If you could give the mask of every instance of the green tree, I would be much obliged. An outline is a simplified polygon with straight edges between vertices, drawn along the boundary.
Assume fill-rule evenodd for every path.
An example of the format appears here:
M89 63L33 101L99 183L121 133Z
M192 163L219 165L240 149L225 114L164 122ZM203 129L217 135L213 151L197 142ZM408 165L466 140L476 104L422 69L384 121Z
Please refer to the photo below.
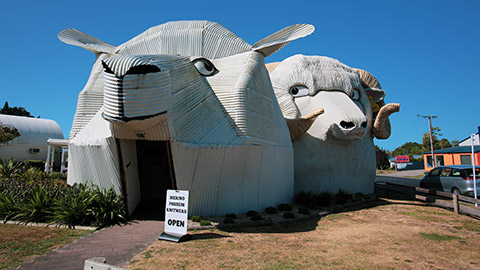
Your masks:
M2 125L1 121L0 123L0 143L6 143L14 139L15 138L20 136L20 134L16 128L14 127L10 127Z
M381 170L388 169L390 166L390 164L387 153L386 151L382 149L377 146L375 146L376 152L376 168Z
M392 153L393 156L404 155L409 155L411 159L412 159L414 155L422 155L423 151L423 147L421 144L414 142L409 142L405 143L401 146L395 149Z
M0 114L14 115L17 116L34 117L33 115L24 108L22 107L10 107L8 103L8 101L6 101L2 109L0 109Z
M438 127L432 127L432 136L434 149L442 149L452 147L452 145L448 140L444 138L440 140L438 138L442 136L441 129ZM430 135L429 132L425 132L423 136L422 141L423 151L426 152L431 151Z

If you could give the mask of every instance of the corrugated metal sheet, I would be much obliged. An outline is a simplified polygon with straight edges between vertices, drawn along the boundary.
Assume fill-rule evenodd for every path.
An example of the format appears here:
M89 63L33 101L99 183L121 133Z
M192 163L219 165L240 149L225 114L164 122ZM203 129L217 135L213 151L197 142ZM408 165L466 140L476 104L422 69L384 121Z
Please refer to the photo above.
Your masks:
M253 50L260 52L266 57L274 53L282 48L287 45L290 41L304 37L310 35L315 29L312 25L308 24L297 24L285 28L259 41L252 46Z
M97 53L98 56L86 85L80 94L70 136L72 138L85 127L90 120L103 104L103 86L101 60L112 55L112 51L119 55L166 54L188 56L203 56L210 59L217 59L253 50L251 46L220 24L207 21L179 21L177 22L170 22L151 28L114 49L111 45L74 29L65 29L58 34L59 39L66 43L82 47ZM313 32L313 25L292 25L260 41L255 44L256 50L266 55L270 55L294 39L301 38Z
M69 162L67 184L82 183L86 183L96 185L102 188L108 188L113 187L118 194L122 194L122 183L120 177L119 155L115 140L112 136L110 129L110 124L104 120L99 111L89 123L74 139L70 140L68 162Z
M21 135L8 143L11 144L38 145L47 145L48 138L63 139L63 133L60 127L54 120L25 117L1 114L0 115L0 124L4 126L12 127L16 128Z
M307 115L323 107L325 112L317 118L306 134L293 142L295 166L295 192L304 191L311 191L315 192L328 191L335 193L340 189L352 193L360 192L367 193L372 193L375 179L375 153L371 131L372 125L372 114L369 101L361 84L359 75L354 70L334 59L326 57L297 55L283 61L271 74L272 85L285 117L294 118ZM290 88L296 85L303 85L309 89L308 95L294 98L289 92ZM343 121L352 123L356 127L351 129L343 128L339 124ZM361 97L357 100L352 99L354 90L359 91ZM361 127L362 123L367 123L366 128Z
M69 145L69 162L67 183L71 185L75 183L85 183L91 185L95 185L101 188L108 188L113 187L117 194L122 194L122 186L119 172L120 167L118 163L118 155L114 138L104 138L102 139L97 139L95 144L78 144L74 142Z
M180 189L190 190L189 200L190 208L189 212L193 215L217 215L232 212L241 213L250 210L263 210L266 206L278 204L284 202L290 202L293 196L293 161L291 148L264 146L245 146L201 148L190 148L181 143L177 142L172 144L172 150L175 167L177 186Z
M127 198L129 214L132 214L135 208L139 203L141 198L141 194L139 178L138 169L138 164L136 146L136 140L119 140L120 150L122 154L125 173L126 183L126 198Z
M136 120L125 123L121 123L111 124L112 133L115 138L131 140L152 140L167 141L173 138L174 134L170 126L168 118L168 114L164 114L159 116L154 117L144 120ZM131 129L132 125L136 129Z

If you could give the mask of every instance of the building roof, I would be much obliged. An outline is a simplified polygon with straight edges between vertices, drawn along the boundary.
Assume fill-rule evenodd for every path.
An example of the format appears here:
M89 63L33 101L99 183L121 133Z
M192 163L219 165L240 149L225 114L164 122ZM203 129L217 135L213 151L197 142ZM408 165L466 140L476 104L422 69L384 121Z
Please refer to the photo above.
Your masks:
M0 123L5 126L12 127L17 129L21 136L20 136L9 142L9 144L17 144L40 145L46 145L49 138L62 139L64 138L63 133L60 127L54 120L33 118L29 117L15 116L10 115L0 114Z
M459 147L454 147L441 149L435 150L434 151L435 154L442 154L461 153L471 153L472 151L472 150L471 146L457 146ZM480 147L479 145L475 145L474 148L474 152L476 153L480 152ZM431 151L427 151L429 152L425 152L422 154L431 154Z

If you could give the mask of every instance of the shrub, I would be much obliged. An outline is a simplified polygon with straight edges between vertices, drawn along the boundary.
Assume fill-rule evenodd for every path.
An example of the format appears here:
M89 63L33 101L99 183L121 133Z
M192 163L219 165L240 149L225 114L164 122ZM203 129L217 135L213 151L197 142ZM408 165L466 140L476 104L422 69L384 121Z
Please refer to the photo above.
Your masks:
M253 214L250 218L252 221L256 221L263 220L263 217L257 213Z
M256 211L252 210L249 211L245 214L249 217L253 217L254 215L258 215L258 213Z
M316 203L319 207L323 207L330 206L335 200L335 196L331 193L327 191L326 191L319 193L315 198Z
M225 213L225 218L232 219L236 219L237 217L237 215L233 213L227 213L226 215Z
M191 217L191 221L194 222L199 222L203 219L202 217L198 215L195 215Z
M200 223L201 226L206 226L211 225L211 222L207 220L201 220Z
M317 205L316 200L316 196L311 192L307 192L301 191L294 196L294 202L300 205L307 207L311 209L315 209Z
M224 224L231 224L235 223L234 219L232 218L225 217L223 221Z
M273 214L277 213L277 209L275 207L271 206L269 208L268 206L265 210L265 212L269 214Z
M44 174L44 173L39 170L36 168L32 167L19 174L20 177L27 181L31 181L29 182L39 179L41 179Z
M64 224L71 228L76 226L74 225L90 225L94 220L94 214L92 208L92 204L94 197L91 192L83 185L79 187L79 192L67 194L62 198L56 202L53 213L52 222L57 223Z
M364 194L360 192L358 192L354 194L353 199L355 201L360 201L364 196Z
M283 215L284 218L290 219L294 219L295 217L294 213L290 212L285 212Z
M100 188L80 184L78 185L70 186L64 183L59 183L54 180L47 179L31 182L23 181L17 178L5 179L0 181L0 217L5 220L8 219L14 219L25 223L32 222L52 222L61 223L71 227L78 225L85 225L103 227L121 223L126 221L127 216L125 210L123 197L116 194L113 188L101 190Z
M14 197L12 193L8 192L9 193L0 193L0 218L5 222L12 218L14 216L18 213L18 209L14 200Z
M92 206L93 218L94 220L93 225L99 227L103 227L112 225L119 224L126 222L126 214L124 202L123 197L116 194L113 188L108 189L102 189L95 187L92 192L93 193Z
M298 211L300 214L305 215L309 215L310 213L309 209L304 207L300 208L299 207Z
M30 190L30 194L29 194L24 202L19 204L18 209L18 213L13 217L14 219L25 223L34 222L47 222L51 217L53 211L54 199L55 196L49 192L49 190L40 185L35 188Z
M23 163L22 169L23 171L27 170L31 168L34 168L38 170L39 171L44 171L45 167L45 162L41 160L25 160L21 163Z
M290 205L288 204L279 204L277 208L278 208L279 211L290 211L292 209Z
M335 196L335 202L338 204L343 204L352 199L352 195L343 191L342 189L339 189L338 193Z
M17 175L20 171L22 164L21 162L17 162L12 159L14 158L9 158L11 159L3 159L5 160L0 159L0 178L11 178L17 176Z

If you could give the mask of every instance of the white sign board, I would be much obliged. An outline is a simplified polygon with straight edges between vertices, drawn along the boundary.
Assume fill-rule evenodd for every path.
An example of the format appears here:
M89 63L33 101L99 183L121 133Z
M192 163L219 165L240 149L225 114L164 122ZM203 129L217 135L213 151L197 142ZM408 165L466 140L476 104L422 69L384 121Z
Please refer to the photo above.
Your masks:
M165 212L165 222L164 233L168 234L173 236L180 237L187 234L188 212L188 191L174 190L167 190L167 194Z

